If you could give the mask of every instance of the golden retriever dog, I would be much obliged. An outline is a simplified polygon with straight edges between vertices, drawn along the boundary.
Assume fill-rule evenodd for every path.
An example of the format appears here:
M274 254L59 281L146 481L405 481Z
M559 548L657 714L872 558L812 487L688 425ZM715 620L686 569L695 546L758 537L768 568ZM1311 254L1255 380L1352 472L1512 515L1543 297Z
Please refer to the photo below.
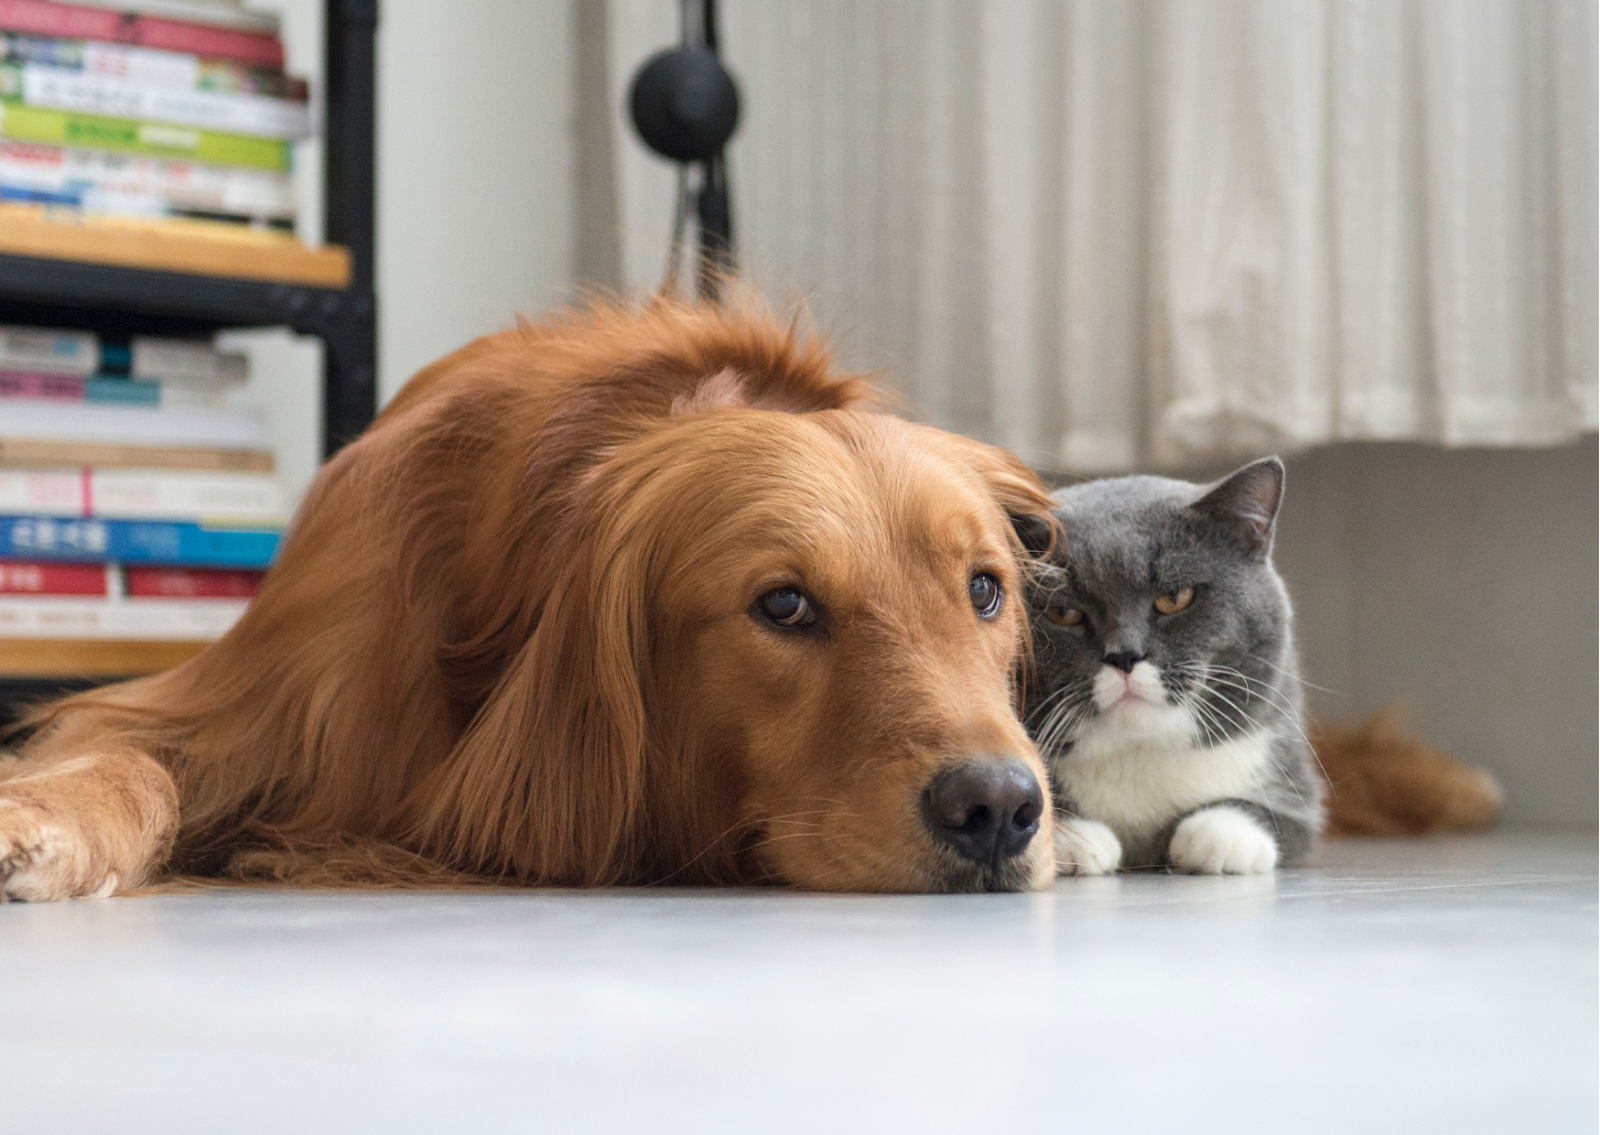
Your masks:
M475 881L560 886L781 883L824 890L951 892L1040 888L1055 873L1044 769L1016 715L1017 671L1026 633L1017 524L1047 523L1050 502L1036 476L1008 453L872 410L866 380L834 371L823 347L761 314L659 303L640 310L602 304L478 340L417 374L363 436L330 460L314 482L257 599L228 635L180 668L59 701L26 720L22 749L0 767L0 890L28 901L105 895L181 875L333 886Z

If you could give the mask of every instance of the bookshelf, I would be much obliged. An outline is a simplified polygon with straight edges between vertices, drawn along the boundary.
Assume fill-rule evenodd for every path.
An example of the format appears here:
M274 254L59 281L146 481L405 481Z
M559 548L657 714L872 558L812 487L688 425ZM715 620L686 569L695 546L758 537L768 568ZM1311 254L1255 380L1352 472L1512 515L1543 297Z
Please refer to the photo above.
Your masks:
M378 0L326 0L323 90L324 207L326 248L313 250L244 233L226 241L202 236L183 225L106 221L55 221L28 207L0 208L0 309L7 323L140 335L205 336L225 329L282 326L324 342L322 452L328 456L367 427L376 411L376 299L373 291L375 50ZM0 720L18 700L173 665L203 648L199 643L10 642L0 672Z

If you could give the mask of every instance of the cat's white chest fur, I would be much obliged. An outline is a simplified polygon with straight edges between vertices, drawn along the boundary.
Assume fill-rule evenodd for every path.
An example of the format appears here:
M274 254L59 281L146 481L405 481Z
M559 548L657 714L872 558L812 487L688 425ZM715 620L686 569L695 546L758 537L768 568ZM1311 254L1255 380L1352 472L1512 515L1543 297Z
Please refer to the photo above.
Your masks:
M1216 800L1252 796L1271 766L1271 735L1258 731L1207 746L1197 744L1190 714L1175 707L1151 707L1099 719L1080 734L1069 753L1053 762L1052 774L1077 807L1077 815L1105 823L1124 841L1150 836L1177 816Z

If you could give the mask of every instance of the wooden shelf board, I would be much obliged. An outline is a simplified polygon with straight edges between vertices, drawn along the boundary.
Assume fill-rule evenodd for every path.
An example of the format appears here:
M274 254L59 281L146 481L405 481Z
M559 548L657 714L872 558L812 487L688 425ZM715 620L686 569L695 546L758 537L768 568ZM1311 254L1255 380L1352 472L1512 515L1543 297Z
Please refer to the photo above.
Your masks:
M182 641L124 641L57 639L0 639L0 678L63 678L136 675L169 669L197 655L211 645L206 642Z
M80 216L23 204L0 204L0 253L23 256L342 289L350 283L349 251L336 245L312 250L286 235L208 221Z

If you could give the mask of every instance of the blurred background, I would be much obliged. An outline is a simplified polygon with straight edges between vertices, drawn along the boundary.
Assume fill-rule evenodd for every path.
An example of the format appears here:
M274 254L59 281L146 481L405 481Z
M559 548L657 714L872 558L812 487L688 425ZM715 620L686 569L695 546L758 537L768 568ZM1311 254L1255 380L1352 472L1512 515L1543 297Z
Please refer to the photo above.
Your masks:
M1217 0L1198 3L721 0L721 55L740 86L744 113L728 154L740 264L780 308L804 301L847 365L882 368L924 420L1013 448L1053 480L1151 469L1203 480L1263 452L1285 453L1290 471L1277 558L1292 587L1314 711L1331 719L1359 718L1405 696L1425 738L1502 778L1510 825L1594 830L1597 798L1596 3L1579 0ZM639 295L658 286L673 219L676 168L643 148L624 116L627 85L641 61L679 38L679 5L671 0L384 0L377 29L377 210L378 380L380 405L420 366L476 337L597 285ZM285 486L297 496L319 460L319 344L278 330L224 336L251 356L250 398L267 406ZM289 69L320 91L321 0L251 5L280 13ZM301 144L295 168L301 238L321 241L321 151Z

